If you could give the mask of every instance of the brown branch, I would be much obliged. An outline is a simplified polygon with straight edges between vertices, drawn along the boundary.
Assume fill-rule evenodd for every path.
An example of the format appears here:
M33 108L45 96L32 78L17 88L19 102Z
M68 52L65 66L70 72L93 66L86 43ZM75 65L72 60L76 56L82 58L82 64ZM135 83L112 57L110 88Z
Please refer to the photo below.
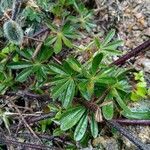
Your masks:
M36 48L32 56L33 61L37 55L41 49L41 48L43 44L43 42L40 42ZM49 33L49 31L45 32L45 33L42 38L42 41L44 41L47 37Z
M34 38L48 31L49 31L51 30L47 27L48 28L45 28L35 33L35 34L31 37Z
M124 64L125 64L126 61L135 56L141 52L148 48L150 48L150 40L148 40L146 41L134 49L129 52L118 59L112 63L111 64L111 65L122 66Z
M119 123L119 124L128 125L137 125L150 126L150 120L136 120L122 119L113 119L113 121L115 121Z
M55 116L55 113L51 112L50 113L44 114L40 116L35 117L31 117L27 119L26 120L27 123L29 124L36 123L42 120L50 118ZM11 127L12 130L16 130L18 127L18 125L15 125ZM22 129L24 126L24 124L22 123L19 124L19 129Z
M57 148L53 148L48 146L40 145L28 143L20 142L13 140L8 139L4 139L2 135L0 138L0 143L4 144L9 145L9 144L17 146L26 147L34 149L41 150L41 149L44 150L51 150L49 149L54 150L59 150Z
M93 102L84 100L79 98L75 98L74 101L77 103L79 103L83 105L90 110L94 112L96 112L98 108L98 105Z
M70 144L70 145L74 143L65 141L63 140L68 140L66 138L68 137L66 135L62 135L62 137L50 135L46 134L36 133L42 140L45 139L49 141L55 141L60 142L66 145L69 144ZM29 133L18 133L17 135L25 137L30 137L33 136Z
M42 40L31 37L27 36L25 36L23 37L34 41L40 42L44 42Z
M105 121L107 125L107 126L111 127L112 129L112 127L116 129L118 130L116 131L118 131L127 138L133 143L141 150L148 150L149 148L149 146L141 142L140 139L134 136L133 135L130 131L124 128L118 123L115 121L110 120L112 121L105 120L107 121Z
M23 123L27 128L36 138L40 140L33 130L31 128L24 118L20 111L14 103L13 101L8 98L9 101L15 109L19 115L21 119L23 122ZM11 98L11 97L10 96L10 98Z

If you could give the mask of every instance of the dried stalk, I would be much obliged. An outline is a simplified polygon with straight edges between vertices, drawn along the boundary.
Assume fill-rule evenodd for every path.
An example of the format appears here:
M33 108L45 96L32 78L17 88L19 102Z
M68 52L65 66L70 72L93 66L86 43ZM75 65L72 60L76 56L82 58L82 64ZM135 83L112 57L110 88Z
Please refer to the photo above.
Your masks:
M40 42L36 48L32 56L33 61L37 55L41 49L41 48L43 44L43 42ZM43 36L42 41L44 41L47 37L49 33L49 31L45 32L45 34Z
M141 150L148 150L149 148L149 146L141 142L140 139L134 136L133 135L130 131L124 128L118 123L115 121L110 120L112 121L105 120L107 121L105 121L108 127L109 126L110 128L114 127L113 128L117 129L117 131L118 131L127 138L133 143Z
M141 52L148 48L150 48L150 40L148 40L146 41L134 49L129 52L118 59L112 63L111 64L111 65L122 66L124 64L125 64L126 61L135 56Z
M35 33L35 34L31 37L34 38L48 31L50 31L50 29L49 28L45 28Z
M44 114L40 116L36 117L32 117L28 119L27 120L28 125L29 124L36 123L42 120L50 118L55 116L55 113L51 112L50 113ZM18 128L18 124L17 126L12 126L11 128L12 130L16 130ZM24 126L23 122L22 124L21 122L19 125L20 128L19 129L23 128Z
M150 126L150 120L136 120L122 119L113 119L113 121L120 123L118 124L129 125L139 125L146 126Z
M29 148L40 150L59 150L57 148L53 148L48 146L40 145L28 143L20 142L13 140L8 139L4 139L3 136L1 136L0 141L0 143L8 145L12 144L10 145L12 145L24 147Z
M40 139L38 137L31 128L22 115L20 111L16 106L13 101L8 99L9 101L15 109L19 115L22 120L24 124L34 136L38 139L39 139L40 142Z

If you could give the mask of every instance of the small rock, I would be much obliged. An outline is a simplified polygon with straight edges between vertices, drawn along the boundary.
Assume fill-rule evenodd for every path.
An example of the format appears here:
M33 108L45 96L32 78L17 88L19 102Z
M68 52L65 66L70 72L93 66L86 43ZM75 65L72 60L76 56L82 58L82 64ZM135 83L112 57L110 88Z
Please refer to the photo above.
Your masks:
M119 150L119 145L117 141L117 140L112 137L108 137L104 136L106 137L99 137L95 139L94 138L93 145L94 147L99 146L101 147L101 150L104 150L102 149L107 150Z
M143 32L146 36L150 36L150 28L148 28L143 31Z
M150 73L150 59L148 59L146 58L142 63L143 68L144 66L144 71Z

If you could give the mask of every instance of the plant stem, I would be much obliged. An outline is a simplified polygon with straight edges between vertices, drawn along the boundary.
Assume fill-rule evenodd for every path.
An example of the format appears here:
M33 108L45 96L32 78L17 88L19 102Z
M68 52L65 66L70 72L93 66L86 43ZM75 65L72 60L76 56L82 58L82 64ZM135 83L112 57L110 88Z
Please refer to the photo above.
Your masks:
M123 135L127 138L133 143L141 150L148 150L149 148L149 146L141 142L137 137L133 136L133 134L128 130L124 128L118 123L115 121L110 120L112 121L105 120L107 121L105 121L107 125L108 126L112 128L113 127L116 129Z
M49 149L53 150L57 150L58 149L47 146L34 144L28 143L20 142L13 140L8 139L4 139L3 136L1 136L0 141L0 143L8 145L11 144L17 146L25 147L28 148L26 147L39 150L43 149L41 150L51 150Z
M41 48L43 44L43 42L40 42L36 48L32 56L33 61L34 60L38 54L41 49ZM43 36L42 41L44 41L47 37L49 33L49 31L45 32L45 34Z
M32 37L33 38L34 38L48 31L50 31L50 30L47 26L47 28L42 29L34 34Z
M115 121L119 123L119 124L128 125L137 125L150 126L150 120L136 120L122 119L113 119L113 121Z
M135 56L139 53L143 51L147 48L150 48L150 40L148 40L146 41L140 45L129 52L118 59L109 65L115 65L120 66L124 65L126 61Z

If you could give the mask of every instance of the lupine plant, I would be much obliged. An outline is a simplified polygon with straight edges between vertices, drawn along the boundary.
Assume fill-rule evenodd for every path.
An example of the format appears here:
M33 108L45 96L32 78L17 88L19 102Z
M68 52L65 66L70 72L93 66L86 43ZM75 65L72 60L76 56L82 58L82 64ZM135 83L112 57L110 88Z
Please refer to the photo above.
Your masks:
M45 1L38 0L36 4L36 9L38 6L38 12L34 9L33 5L22 10L23 5L18 12L20 12L19 17L23 17L26 25L22 26L14 19L7 17L7 21L3 24L4 36L7 40L7 44L0 52L0 93L2 96L9 95L9 92L15 92L22 89L38 94L48 93L51 101L45 104L46 106L39 111L45 111L44 108L48 108L48 112L54 112L56 116L40 122L33 130L45 132L52 126L54 136L60 136L65 134L76 141L81 141L85 139L85 137L95 138L99 135L101 122L122 116L127 118L136 119L150 119L150 111L134 111L127 105L133 101L136 101L149 95L149 91L143 76L142 72L138 73L134 73L134 77L137 83L133 86L130 81L130 78L133 73L130 69L113 65L112 57L122 55L122 51L117 49L123 45L123 41L115 37L115 30L111 29L106 36L101 37L93 33L89 35L91 39L89 43L81 48L79 39L82 40L82 34L84 33L89 34L95 26L93 19L93 13L87 9L82 1L78 0L61 0L53 1L43 0ZM27 28L26 23L32 24L35 31L42 26L42 29L46 27L46 30L36 34L31 34L31 37L24 37L24 30ZM78 53L74 53L77 49L85 53L91 50L91 56L86 60L79 59ZM10 125L8 116L5 116L5 111L0 109L0 116L5 125L8 130ZM60 61L59 59L66 48L70 53ZM41 36L46 32L47 32L46 38L41 40L37 38ZM54 15L53 19L49 19L49 15ZM29 43L26 44L25 38L29 39ZM34 57L35 52L38 46L38 51ZM41 14L37 16L39 10ZM24 19L23 14L27 14ZM34 94L29 95L34 97ZM30 14L31 11L35 13ZM23 94L22 98L25 98Z

